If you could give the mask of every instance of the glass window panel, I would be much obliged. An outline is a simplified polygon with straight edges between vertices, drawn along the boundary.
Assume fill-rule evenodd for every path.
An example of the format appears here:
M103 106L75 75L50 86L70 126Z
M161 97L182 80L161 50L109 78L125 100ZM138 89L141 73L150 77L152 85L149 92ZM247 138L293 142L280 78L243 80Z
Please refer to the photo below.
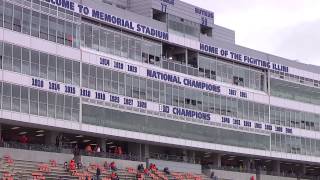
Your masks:
M13 11L13 5L11 3L5 2L4 13L4 27L10 29L12 29L12 25Z
M38 99L38 90L30 89L30 113L33 114L38 115L38 104L39 100Z
M99 51L99 28L98 28L94 26L93 25L92 36L92 48L98 51Z
M65 23L65 45L70 46L72 47L73 43L72 27L72 23L71 23L67 21Z
M57 37L56 33L57 23L57 19L54 17L49 16L49 40L55 42L56 42L56 35Z
M60 57L57 57L57 75L56 73L57 77L57 81L62 82L64 82L64 75L65 73L64 68L65 70L64 58Z
M114 32L108 31L107 32L107 53L114 54L115 45Z
M4 11L3 13L4 9L4 1L2 0L0 0L0 27L3 27L3 18L4 14L3 16Z
M39 74L39 52L35 51L32 50L31 53L31 75L33 76L37 76L38 78Z
M22 32L26 34L30 34L31 17L31 11L29 9L23 8L23 11L22 22L23 20L22 24L23 22L22 28Z
M18 6L14 6L14 13L13 26L13 30L16 31L21 32L22 22L21 23L22 19L22 8Z
M72 61L67 59L65 59L65 82L69 84L72 84Z
M56 30L57 34L57 42L61 44L64 44L64 37L65 39L64 35L65 25L65 21L64 21L60 19L58 19L57 22L57 26Z
M13 46L13 71L18 72L20 73L21 71L21 48L17 46Z
M85 33L84 31L85 35L85 47L92 48L92 26L88 25L85 25Z
M48 17L49 19L48 15L42 14L41 13L40 20L41 18L40 23L40 38L48 40L48 30L49 24Z
M22 48L22 73L25 74L29 75L30 73L30 51L28 49L24 48Z
M48 54L42 53L40 53L40 77L43 78L47 79L48 71Z
M108 53L107 52L107 31L102 29L100 29L100 36L99 40L100 38L100 43L99 47L100 51Z
M80 63L75 61L73 61L73 75L72 80L73 78L73 84L78 85L79 87L80 83Z
M31 35L37 37L39 37L39 33L40 21L40 14L38 12L34 11L32 11L32 16L31 21L32 19L31 28Z
M5 43L4 44L4 52L3 67L6 70L10 70L11 72L12 68L12 45Z

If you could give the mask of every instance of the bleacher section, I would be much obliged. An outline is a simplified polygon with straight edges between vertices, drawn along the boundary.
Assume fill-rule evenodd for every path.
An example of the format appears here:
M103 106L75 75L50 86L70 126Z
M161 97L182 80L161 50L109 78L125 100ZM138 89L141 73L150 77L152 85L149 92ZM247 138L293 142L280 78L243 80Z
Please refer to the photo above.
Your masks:
M110 180L111 175L112 171L104 168L103 164L95 163L90 163L89 166L85 166L81 169L78 169L74 171L68 171L65 169L63 164L59 164L54 160L47 162L35 162L19 160L15 159L9 155L4 155L0 160L0 175L3 180L27 180L31 179L36 180L55 180L59 179L74 180L78 179L81 180L85 180L86 176L90 179L95 176L97 167L101 168L101 173L100 180ZM194 174L188 173L172 172L170 176L161 171L157 171L155 172L150 172L143 175L143 179L148 180L208 180L208 178L201 174ZM116 172L121 180L124 179L136 179L136 173L137 175L136 167L127 167L123 169L118 169Z

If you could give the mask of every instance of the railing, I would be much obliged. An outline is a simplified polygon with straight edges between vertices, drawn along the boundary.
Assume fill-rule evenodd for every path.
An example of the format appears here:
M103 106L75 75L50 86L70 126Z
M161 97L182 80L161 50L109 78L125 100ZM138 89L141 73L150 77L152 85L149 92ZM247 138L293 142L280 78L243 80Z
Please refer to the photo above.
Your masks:
M64 153L71 154L73 153L73 149L71 145L67 144L63 145L59 147L53 145L37 144L31 144L27 143L25 144L17 142L4 142L2 143L2 147L9 148L20 149L36 151L50 152L59 153ZM142 158L133 154L121 154L121 155L113 153L105 152L97 152L87 153L81 150L80 153L82 155L95 157L108 158L118 159L136 161L141 161Z
M279 172L271 171L266 171L262 169L261 170L255 169L246 169L237 167L223 166L219 167L210 165L210 167L208 166L202 166L202 172L204 172L210 170L214 171L215 170L231 171L235 172L244 173L256 174L265 175L276 176L294 178L299 178L297 177L308 179L313 178L315 177L304 175L299 176L299 175L293 173L283 172L277 173Z
M89 153L81 150L80 153L81 155L88 156L104 158L119 159L124 160L137 161L141 161L142 159L141 157L133 154L118 154L106 152L93 152Z
M10 142L5 142L3 143L3 147L8 148L21 149L37 151L52 152L58 153L62 152L67 153L72 153L72 149L70 145L63 145L59 147L51 145L39 144L22 143L14 142L8 141Z
M195 159L188 157L186 159L182 156L172 155L156 153L149 153L150 157L150 158L160 160L173 161L178 162L182 162L196 164L196 162L200 162L201 161L196 161Z

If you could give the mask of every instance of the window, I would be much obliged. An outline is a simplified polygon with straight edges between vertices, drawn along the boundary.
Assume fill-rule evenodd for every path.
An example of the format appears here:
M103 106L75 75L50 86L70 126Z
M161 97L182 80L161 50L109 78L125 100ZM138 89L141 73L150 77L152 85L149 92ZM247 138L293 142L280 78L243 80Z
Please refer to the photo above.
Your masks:
M57 23L57 19L54 17L49 16L49 40L55 42L56 42L56 33Z
M65 24L64 23L66 22L62 21L64 20L58 19L57 28L57 42L61 44L64 44L64 30L65 26L64 28Z
M72 23L68 22L65 22L65 45L72 47L73 43L72 27Z
M12 45L8 44L5 43L4 46L4 51L3 64L3 68L6 70L10 70L11 72L12 68Z
M13 9L13 5L7 2L5 3L4 14L4 27L8 29L12 29L12 25Z
M48 16L43 14L41 14L40 30L40 38L47 40L48 40L48 25L49 27L48 23L49 22L48 20Z
M40 67L39 62L39 52L35 51L31 51L31 75L34 76L39 77L39 67L40 69L39 65Z
M28 49L22 48L22 73L25 74L29 75L30 73L30 51Z
M3 15L4 11L3 13L4 8L4 4L3 0L0 0L0 27L3 27Z
M14 6L14 15L13 26L13 30L16 31L21 32L22 24L22 8L18 6Z
M48 79L51 80L56 81L57 76L56 78L57 65L56 62L56 57L57 56L49 55L49 59L48 74Z
M34 11L32 11L32 16L31 31L31 35L37 37L39 37L39 33L40 21L40 14L38 12Z
M48 73L48 54L42 53L40 53L40 77L43 78L47 79Z
M30 34L30 30L31 18L31 11L28 9L23 8L23 11L22 22L23 20L22 24L23 22L22 29L22 33L29 34Z
M13 71L18 72L20 73L21 71L21 48L17 46L13 46Z

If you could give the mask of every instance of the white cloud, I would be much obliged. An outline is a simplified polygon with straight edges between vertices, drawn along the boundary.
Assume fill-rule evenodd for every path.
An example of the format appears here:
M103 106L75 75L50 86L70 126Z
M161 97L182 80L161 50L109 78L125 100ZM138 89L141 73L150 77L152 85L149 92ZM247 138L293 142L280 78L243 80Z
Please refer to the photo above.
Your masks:
M235 30L236 34L236 43L243 46L276 55L291 59L296 59L305 63L320 65L320 53L316 53L320 48L320 15L319 11L320 7L320 1L318 0L260 0L182 0L184 1L212 11L215 13L215 24Z

